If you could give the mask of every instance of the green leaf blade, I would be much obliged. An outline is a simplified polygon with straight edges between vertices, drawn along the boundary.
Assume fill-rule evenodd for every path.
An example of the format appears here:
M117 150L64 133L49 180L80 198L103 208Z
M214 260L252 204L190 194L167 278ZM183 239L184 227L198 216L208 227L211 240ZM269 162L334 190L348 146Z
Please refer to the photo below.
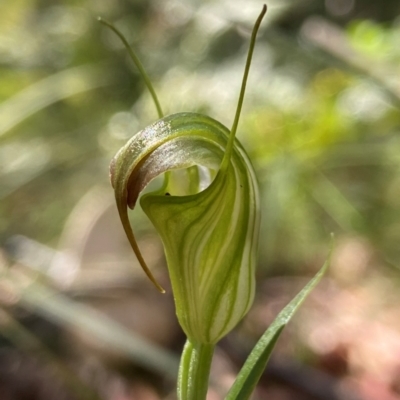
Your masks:
M284 328L309 294L320 281L328 268L330 263L330 255L318 273L314 277L278 315L274 321L260 339L255 346L247 359L225 399L228 400L244 400L249 399L265 369L268 361L275 345L280 335Z

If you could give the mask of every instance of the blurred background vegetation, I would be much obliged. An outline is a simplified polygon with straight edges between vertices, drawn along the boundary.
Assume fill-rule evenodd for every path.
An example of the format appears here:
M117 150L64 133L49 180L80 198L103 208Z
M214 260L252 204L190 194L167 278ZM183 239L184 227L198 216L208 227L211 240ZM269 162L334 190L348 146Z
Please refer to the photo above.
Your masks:
M95 20L98 15L116 23L138 52L152 79L165 112L200 111L230 127L234 114L252 25L262 5L262 1L191 0L3 0L0 4L0 399L173 399L176 364L184 339L175 319L171 294L163 297L146 281L119 226L108 178L108 162L127 139L156 119L156 112L143 83L118 39ZM258 39L238 135L253 160L261 188L263 212L257 295L254 308L238 329L222 342L214 364L211 399L220 399L252 345L278 312L323 262L332 231L337 237L330 272L283 336L255 398L275 400L292 399L333 399L400 400L400 44L400 3L396 0L269 0L267 17ZM161 243L140 210L133 211L132 220L146 259L165 287L168 283Z

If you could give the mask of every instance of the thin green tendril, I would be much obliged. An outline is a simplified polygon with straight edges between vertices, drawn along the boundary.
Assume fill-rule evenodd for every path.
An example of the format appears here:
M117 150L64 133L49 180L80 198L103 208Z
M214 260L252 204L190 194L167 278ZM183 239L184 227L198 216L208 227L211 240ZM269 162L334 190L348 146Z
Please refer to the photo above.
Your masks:
M141 62L132 48L129 44L124 36L114 25L98 16L98 21L100 22L109 28L120 38L127 50L131 58L135 64L139 71L151 95L157 110L158 116L160 119L164 116L158 99L150 79L145 70Z
M238 103L234 120L231 130L229 140L227 145L225 154L221 164L220 170L222 173L225 172L228 167L233 149L235 137L238 125L240 115L243 103L246 86L251 63L257 34L258 31L263 18L267 10L267 6L264 4L261 12L254 25L251 37L249 49L242 82Z

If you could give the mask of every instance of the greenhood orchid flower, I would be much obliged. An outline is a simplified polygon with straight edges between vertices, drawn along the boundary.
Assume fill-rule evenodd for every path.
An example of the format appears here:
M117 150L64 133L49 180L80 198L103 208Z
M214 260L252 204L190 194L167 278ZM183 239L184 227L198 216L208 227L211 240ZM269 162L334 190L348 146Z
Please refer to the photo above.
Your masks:
M258 242L260 214L258 188L253 168L245 151L235 137L257 31L265 11L265 7L254 28L235 119L231 130L208 116L192 113L181 113L163 117L158 101L141 64L137 65L150 89L161 118L132 137L113 159L110 169L110 174L120 218L131 245L141 265L151 280L162 290L147 267L136 242L128 217L128 207L133 209L141 192L151 180L165 172L165 182L159 190L142 196L140 204L161 237L164 247L179 321L189 340L193 343L214 344L232 329L245 315L253 302L255 287L255 270ZM174 195L174 170L185 169L191 180L189 191L186 195ZM206 174L212 182L204 189L202 175Z
M205 190L186 196L169 196L168 180L160 190L144 195L141 199L141 206L156 228L163 241L179 321L188 338L203 343L215 343L235 326L247 312L253 301L255 281L254 277L260 216L257 184L252 166L243 148L236 139L229 159L225 151L229 138L229 130L215 120L199 114L182 113L165 117L136 134L119 152L113 160L111 176L122 221L129 237L134 237L127 216L127 206L134 208L139 194L151 179L164 172L179 168L187 168L198 165L217 172L213 181Z

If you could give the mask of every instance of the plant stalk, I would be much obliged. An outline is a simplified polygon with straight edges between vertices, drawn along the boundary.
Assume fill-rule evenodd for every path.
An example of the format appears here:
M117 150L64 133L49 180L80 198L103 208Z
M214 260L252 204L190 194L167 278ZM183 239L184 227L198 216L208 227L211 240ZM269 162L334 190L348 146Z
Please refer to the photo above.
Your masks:
M211 363L214 351L215 345L211 344L193 343L188 339L183 350L179 371L178 380L178 396L179 400L205 400L207 395L208 385Z

